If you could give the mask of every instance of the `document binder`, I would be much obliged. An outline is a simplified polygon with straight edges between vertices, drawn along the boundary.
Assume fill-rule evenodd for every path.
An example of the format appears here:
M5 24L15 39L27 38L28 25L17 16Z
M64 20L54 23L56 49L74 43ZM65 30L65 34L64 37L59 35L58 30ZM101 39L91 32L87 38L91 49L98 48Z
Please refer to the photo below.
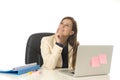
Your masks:
M13 70L17 70L27 67L34 66L38 64L36 63L32 63L28 64L22 66L14 67Z
M14 69L5 71L0 70L0 73L4 73L13 74L19 75L32 71L38 70L40 67L39 65L30 65L32 66L22 67L18 69Z

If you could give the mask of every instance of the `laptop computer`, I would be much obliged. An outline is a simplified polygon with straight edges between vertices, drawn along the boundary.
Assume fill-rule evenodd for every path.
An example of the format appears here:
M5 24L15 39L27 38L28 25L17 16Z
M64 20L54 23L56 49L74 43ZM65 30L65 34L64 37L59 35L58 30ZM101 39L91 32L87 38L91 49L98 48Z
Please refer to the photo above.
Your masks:
M73 71L67 70L69 69L64 69L60 70L60 72L64 72L64 73L75 77L82 76L90 76L101 75L108 74L110 71L111 62L113 50L113 45L79 45L77 51L76 63L75 70Z

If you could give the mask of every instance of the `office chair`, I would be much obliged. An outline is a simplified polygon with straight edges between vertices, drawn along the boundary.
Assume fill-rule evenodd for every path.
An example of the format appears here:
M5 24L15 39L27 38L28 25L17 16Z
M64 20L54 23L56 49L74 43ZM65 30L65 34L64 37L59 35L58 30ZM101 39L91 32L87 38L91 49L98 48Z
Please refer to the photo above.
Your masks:
M41 54L41 48L40 50L41 41L42 37L47 36L53 35L55 33L49 33L45 32L47 33L35 33L31 35L30 36L28 39L26 47L25 60L25 64L34 63L35 62L39 65L41 66L43 64L43 60Z

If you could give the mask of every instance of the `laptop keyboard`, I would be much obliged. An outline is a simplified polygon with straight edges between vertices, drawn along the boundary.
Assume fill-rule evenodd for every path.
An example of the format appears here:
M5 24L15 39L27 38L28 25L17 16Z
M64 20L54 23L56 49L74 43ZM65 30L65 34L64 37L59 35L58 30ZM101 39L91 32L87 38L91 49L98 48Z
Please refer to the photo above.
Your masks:
M69 73L75 74L74 73L74 71L72 70L60 70L60 72Z

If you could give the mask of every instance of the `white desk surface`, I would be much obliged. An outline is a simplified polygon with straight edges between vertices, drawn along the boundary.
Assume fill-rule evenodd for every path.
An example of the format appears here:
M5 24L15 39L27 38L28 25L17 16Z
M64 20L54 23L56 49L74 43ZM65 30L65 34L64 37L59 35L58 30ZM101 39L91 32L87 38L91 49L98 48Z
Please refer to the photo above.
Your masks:
M20 75L7 74L1 73L0 74L0 80L113 80L115 79L110 79L109 75L94 76L84 77L79 77L75 78L73 77L62 73L57 70L40 70L39 69L40 73L36 72L31 73L33 74L28 73Z

